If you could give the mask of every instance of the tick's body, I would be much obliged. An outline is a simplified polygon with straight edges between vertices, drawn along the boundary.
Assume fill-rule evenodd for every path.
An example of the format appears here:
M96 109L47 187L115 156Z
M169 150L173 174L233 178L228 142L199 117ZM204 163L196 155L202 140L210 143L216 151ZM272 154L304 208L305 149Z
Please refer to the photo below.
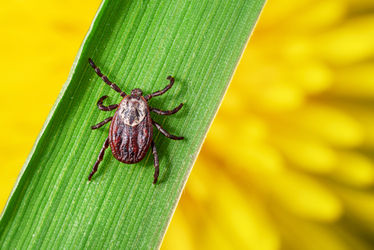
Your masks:
M149 107L143 96L137 98L130 96L126 96L121 102L112 120L109 132L109 143L114 157L121 162L129 164L138 162L142 160L147 152L152 142L153 130Z
M159 173L159 164L158 157L155 145L153 141L153 125L164 135L171 139L180 140L184 137L178 137L170 134L166 131L157 123L152 120L150 113L152 111L160 115L170 115L176 113L182 108L182 104L172 110L167 111L163 111L155 108L149 107L148 102L152 97L158 96L163 94L173 86L174 78L170 76L167 78L171 82L164 89L145 96L140 89L132 89L130 96L124 92L115 84L109 81L107 77L102 74L100 70L90 58L89 62L95 71L103 80L107 84L124 98L119 105L116 104L108 106L103 106L103 101L107 96L101 97L97 103L99 110L107 111L116 110L114 116L108 118L91 128L96 129L111 121L108 138L106 139L97 159L88 178L90 181L93 175L97 170L99 164L102 160L106 149L110 146L113 156L121 162L128 164L136 163L142 160L145 156L149 148L152 147L152 151L154 158L154 162L155 170L153 183L156 183Z

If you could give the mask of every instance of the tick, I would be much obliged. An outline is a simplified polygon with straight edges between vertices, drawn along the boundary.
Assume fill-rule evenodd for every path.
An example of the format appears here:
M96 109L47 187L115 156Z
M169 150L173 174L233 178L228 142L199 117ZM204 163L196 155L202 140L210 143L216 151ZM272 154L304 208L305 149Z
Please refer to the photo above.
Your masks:
M165 111L155 108L149 106L148 102L151 98L162 95L166 92L173 86L175 80L171 75L166 78L171 82L163 89L144 96L142 90L138 88L132 89L130 96L124 92L115 84L110 81L107 76L103 75L100 69L96 66L91 58L89 58L89 63L99 77L108 85L123 97L120 103L107 106L103 105L103 101L109 96L102 96L97 103L98 108L103 111L109 111L116 110L114 115L91 127L94 131L109 122L111 122L108 136L103 145L98 157L88 178L89 182L97 170L100 163L103 159L105 150L110 146L113 156L119 161L128 164L133 164L142 160L151 146L154 159L154 167L155 167L153 184L156 184L159 174L159 160L155 144L153 140L153 125L166 137L175 140L181 140L185 138L172 135L162 128L162 126L151 119L150 111L160 115L169 115L174 114L182 108L182 103L174 109Z

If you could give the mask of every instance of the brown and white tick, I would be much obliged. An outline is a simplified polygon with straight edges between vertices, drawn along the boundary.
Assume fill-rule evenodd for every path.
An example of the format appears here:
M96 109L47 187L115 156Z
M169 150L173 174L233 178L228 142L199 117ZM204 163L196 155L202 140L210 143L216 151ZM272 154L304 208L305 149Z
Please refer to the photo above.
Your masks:
M107 118L103 121L91 127L93 129L97 129L111 121L108 138L106 139L92 170L88 178L90 180L98 168L99 163L103 160L105 150L110 146L113 156L119 161L128 164L136 163L142 160L145 156L150 146L152 147L152 151L154 158L154 164L155 170L153 183L156 183L159 175L159 163L158 156L153 139L153 125L164 135L168 138L175 140L181 140L185 138L172 135L162 128L161 125L152 120L150 113L151 111L160 115L170 115L179 111L183 105L182 103L177 107L172 110L165 111L150 107L147 102L153 97L162 95L172 87L175 79L171 76L166 77L170 82L164 89L144 96L142 90L138 88L132 89L130 96L124 92L115 84L110 81L107 76L103 75L98 67L94 63L90 57L88 62L102 80L113 89L119 93L123 98L119 105L117 104L106 106L103 105L103 101L109 96L102 96L97 103L98 108L103 111L111 111L116 109L114 116Z

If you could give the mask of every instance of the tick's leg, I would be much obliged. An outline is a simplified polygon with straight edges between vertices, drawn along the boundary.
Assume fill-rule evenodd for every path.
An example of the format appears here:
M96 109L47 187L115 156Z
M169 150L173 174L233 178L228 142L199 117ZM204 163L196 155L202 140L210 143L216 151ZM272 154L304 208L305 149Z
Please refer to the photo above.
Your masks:
M120 93L122 97L126 96L126 93L122 91L121 90L116 84L111 82L108 78L107 76L103 75L100 69L96 66L91 58L88 58L90 66L94 69L97 75L102 78L103 81L113 89L119 93Z
M167 80L170 80L170 84L169 84L162 90L157 91L151 94L146 95L145 98L147 101L151 99L153 97L161 95L168 91L173 85L175 80L174 77L170 76L169 77L168 75Z
M103 159L104 154L106 149L108 148L109 144L109 139L108 137L105 141L103 146L99 154L97 161L96 161L90 174L89 175L88 179L90 182L93 175L94 175L98 168L98 166Z
M152 151L154 158L154 168L155 166L154 179L153 183L154 185L157 181L159 174L159 163L158 156L154 141L153 140L151 144L152 150Z
M161 125L152 120L153 125L155 125L158 130L165 136L168 138L175 140L180 140L184 139L184 137L180 137L172 135L162 128Z
M118 106L118 104L117 104L106 106L103 105L103 101L109 96L103 96L98 100L97 104L98 108L103 111L111 111L117 108Z
M150 111L152 111L156 113L156 114L163 115L169 115L177 113L181 108L182 108L183 104L182 102L180 105L172 110L169 110L165 111L155 108L150 107Z
M107 123L112 120L113 117L108 117L110 118L107 118L103 121L91 127L92 130L97 129L101 127Z

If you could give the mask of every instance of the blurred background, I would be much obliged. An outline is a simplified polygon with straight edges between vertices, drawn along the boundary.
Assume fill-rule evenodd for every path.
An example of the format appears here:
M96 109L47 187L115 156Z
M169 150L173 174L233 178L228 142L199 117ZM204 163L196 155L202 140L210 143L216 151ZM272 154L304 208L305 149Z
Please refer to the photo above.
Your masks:
M291 249L295 250L374 249L374 0L273 0L268 1L202 149L162 245L162 249ZM0 209L4 206L20 170L59 92L67 77L75 56L99 5L99 0L67 1L27 0L7 1L1 0L0 18L1 46L0 121Z

